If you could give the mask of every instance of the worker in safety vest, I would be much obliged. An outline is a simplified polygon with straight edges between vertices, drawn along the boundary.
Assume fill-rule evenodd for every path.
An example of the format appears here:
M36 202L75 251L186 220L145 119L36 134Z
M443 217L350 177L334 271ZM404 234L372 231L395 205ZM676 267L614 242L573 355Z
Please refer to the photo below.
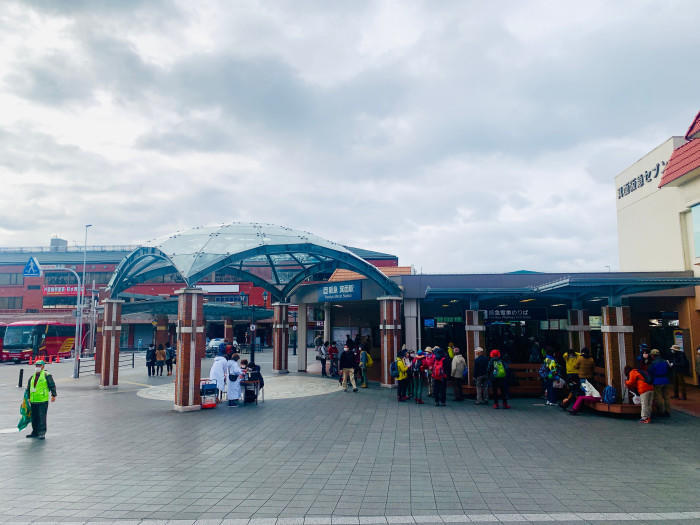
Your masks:
M30 376L27 387L29 398L31 405L31 414L32 432L25 437L32 438L45 439L48 406L50 397L51 402L54 402L57 396L55 383L51 375L44 370L45 364L44 360L40 360L35 363L36 368L34 375Z

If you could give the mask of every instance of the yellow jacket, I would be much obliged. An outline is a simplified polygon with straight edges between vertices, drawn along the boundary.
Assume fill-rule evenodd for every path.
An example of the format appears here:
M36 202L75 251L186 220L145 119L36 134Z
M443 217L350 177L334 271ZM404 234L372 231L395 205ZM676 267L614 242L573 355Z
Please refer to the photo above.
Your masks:
M407 374L408 368L406 364L404 362L402 358L397 358L396 360L399 373L398 380L402 380L407 378Z
M577 372L576 368L576 364L580 355L574 352L572 353L568 353L562 354L566 364L566 374L576 374Z

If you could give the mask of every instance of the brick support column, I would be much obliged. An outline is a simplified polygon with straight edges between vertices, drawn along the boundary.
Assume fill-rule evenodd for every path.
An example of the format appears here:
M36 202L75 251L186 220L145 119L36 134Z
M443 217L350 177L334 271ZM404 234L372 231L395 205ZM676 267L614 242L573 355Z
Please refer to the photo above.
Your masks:
M590 339L590 333L589 312L586 310L568 310L568 324L567 329L568 333L569 347L575 351L581 351L584 347L590 349L591 340Z
M378 297L380 304L380 346L381 350L380 357L381 364L380 375L381 386L390 387L394 383L394 379L390 375L390 364L396 357L397 353L401 347L401 333L402 329L401 320L401 309L402 297L396 297L388 296L386 297Z
M159 344L162 344L164 348L166 347L170 337L169 330L168 315L158 315L156 321L156 331L154 344L155 344L157 349Z
M298 305L297 316L297 360L298 366L297 371L302 372L307 372L307 305L303 303Z
M281 374L288 373L288 346L289 342L288 303L273 303L273 370Z
M104 389L115 388L118 384L118 373L121 327L121 310L124 300L108 299L104 301L104 315L102 331L102 346L101 373L100 377L99 388Z
M224 318L224 339L227 341L232 342L234 333L233 328L233 319L231 318Z
M484 312L479 310L465 310L465 317L466 345L466 358L468 369L468 386L474 386L474 379L473 374L476 348L485 346L485 335ZM489 355L485 348L485 355Z
M95 346L95 374L101 374L101 369L103 346L103 333L104 315L100 314L97 319L96 325Z
M603 336L606 379L606 384L616 387L619 397L624 390L624 367L629 363L634 363L633 330L631 319L631 312L629 307L607 307L602 307L602 322L601 331Z
M175 292L178 296L178 317L176 334L177 338L177 362L175 384L175 398L174 409L181 412L195 410L199 410L201 401L200 392L201 362L204 352L205 343L204 328L203 305L204 290L197 288L184 288Z

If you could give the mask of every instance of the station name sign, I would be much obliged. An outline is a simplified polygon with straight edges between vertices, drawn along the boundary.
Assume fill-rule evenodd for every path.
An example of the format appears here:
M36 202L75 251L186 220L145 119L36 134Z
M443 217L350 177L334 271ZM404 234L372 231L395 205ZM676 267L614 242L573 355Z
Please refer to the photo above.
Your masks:
M485 310L484 319L491 321L516 321L539 320L547 319L546 309L542 308L511 308L507 309L491 309Z
M617 189L617 199L621 199L638 189L642 188L645 184L649 184L663 174L667 163L665 160L657 163L651 170L647 170L633 178L628 182L618 188Z
M351 281L347 282L330 284L325 284L319 287L318 298L318 302L349 301L359 301L362 297L362 281Z

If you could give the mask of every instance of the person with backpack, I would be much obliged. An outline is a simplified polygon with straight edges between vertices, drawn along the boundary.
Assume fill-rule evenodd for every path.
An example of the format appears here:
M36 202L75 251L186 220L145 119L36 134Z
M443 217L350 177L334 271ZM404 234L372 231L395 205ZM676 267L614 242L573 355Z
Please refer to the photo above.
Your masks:
M368 367L372 366L373 360L370 354L367 350L365 345L361 345L360 362L361 379L361 383L360 388L368 388L367 381L367 371Z
M329 372L331 377L338 378L339 376L338 361L338 357L339 351L336 345L336 341L333 341L328 348L328 356L330 360L330 368Z
M407 401L407 392L408 368L405 362L406 350L401 349L399 352L393 363L392 370L392 375L397 374L395 377L398 386L397 393L397 399L399 402L403 402Z
M482 347L477 347L475 350L474 373L473 377L474 377L476 389L476 399L475 404L487 404L489 399L488 393L489 387L489 377L488 372L489 358L485 355Z
M689 372L689 362L684 352L679 345L674 344L670 348L671 352L670 366L671 364L671 376L673 388L673 395L670 399L678 399L687 400L685 377Z
M434 360L431 371L431 376L433 384L433 390L435 401L435 406L446 406L446 393L448 376L445 365L447 355L440 347L434 347L433 350Z
M492 397L494 401L493 409L500 409L499 400L503 400L503 409L509 409L508 399L507 365L501 357L501 352L497 349L493 349L490 353L490 359L487 367L488 375L492 388Z
M539 374L543 382L545 392L546 406L556 406L556 393L554 387L554 381L559 378L557 362L551 354L547 353L545 357L543 365L540 367Z
M653 360L647 371L652 381L654 388L653 402L657 409L657 413L663 417L670 417L670 401L669 397L670 383L670 377L671 369L667 361L661 357L661 352L657 349L652 349L650 354Z
M425 373L424 362L425 355L422 350L418 350L411 363L411 367L413 380L413 385L414 399L416 404L424 404L422 399L423 387L423 378Z
M653 402L654 390L651 380L646 371L632 368L631 366L627 365L624 370L624 374L627 379L625 383L628 389L639 396L641 401L641 416L640 423L647 424L651 422L651 411Z
M459 348L453 348L454 355L451 366L451 374L454 397L454 401L464 401L463 387L464 379L464 374L467 368L466 362Z
M424 367L425 371L425 381L428 387L428 397L433 397L433 383L431 373L433 365L435 361L435 356L433 352L433 347L428 346L425 349Z

